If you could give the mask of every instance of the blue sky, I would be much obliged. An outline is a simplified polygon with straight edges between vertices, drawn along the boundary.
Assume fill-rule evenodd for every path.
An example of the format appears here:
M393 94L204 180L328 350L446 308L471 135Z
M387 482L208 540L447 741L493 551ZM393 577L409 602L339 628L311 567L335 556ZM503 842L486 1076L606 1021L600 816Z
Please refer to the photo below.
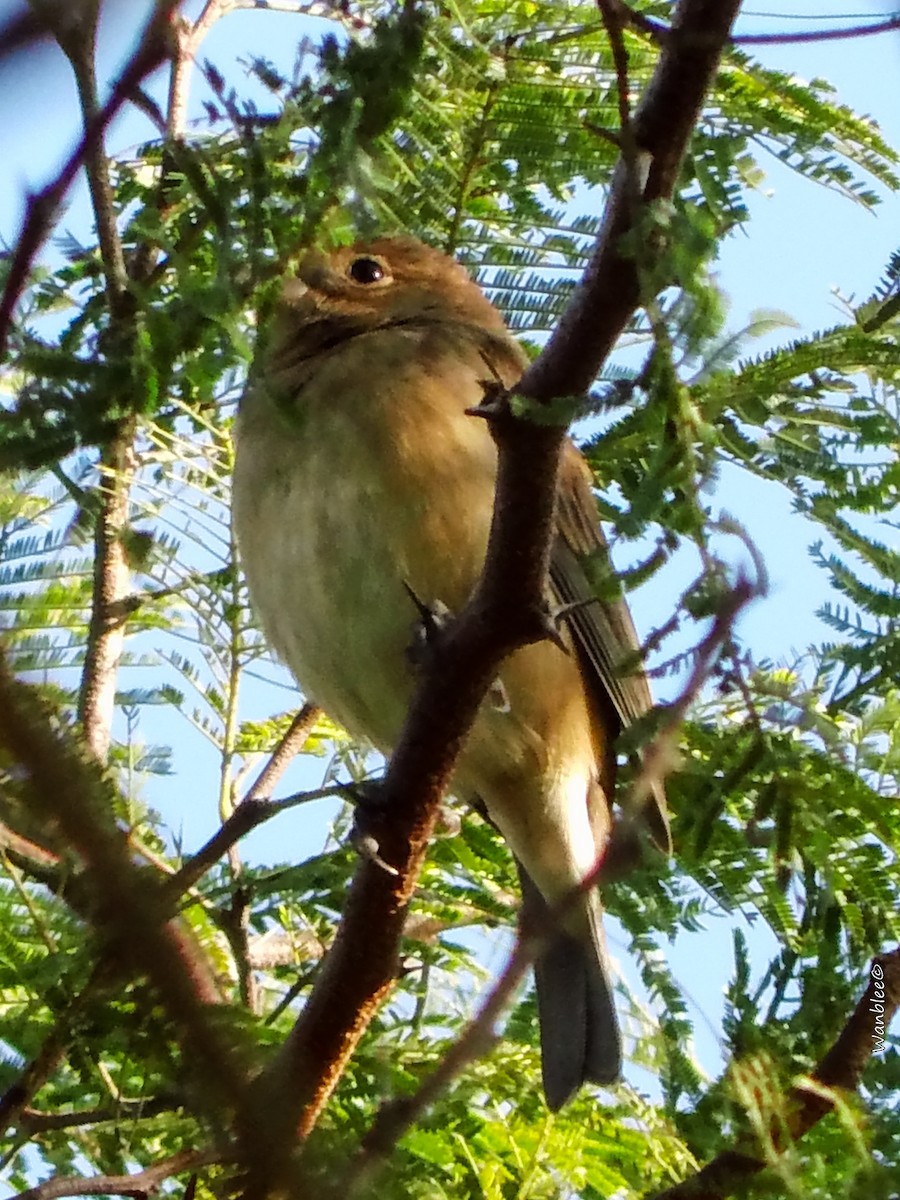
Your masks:
M890 253L900 245L900 197L887 196L875 215L798 177L773 160L761 160L768 177L761 192L751 199L752 222L724 245L717 269L720 282L731 301L731 326L741 328L755 309L784 309L806 330L825 327L843 318L834 290L860 299L872 290ZM827 634L812 614L827 594L824 577L809 562L808 547L817 535L791 509L787 498L759 482L726 474L717 502L744 523L767 558L773 593L744 619L743 631L759 656L788 657ZM0 90L5 112L15 115L0 124L0 236L13 241L20 219L25 190L43 185L70 148L79 128L74 89L60 55L49 48L32 62L0 70ZM834 85L841 100L876 119L890 142L900 147L900 111L895 80L900 79L900 33L848 42L828 42L753 50L764 62L807 78L824 77ZM253 11L233 14L217 24L200 54L213 60L226 77L234 76L236 59L251 52L277 58L303 36L324 30L325 23L288 14ZM761 32L804 27L792 17L816 14L816 27L838 24L829 18L845 13L845 25L888 10L890 5L838 0L771 0L777 19L760 15L765 0L756 0L742 16L740 31ZM730 961L730 924L721 920L704 932L704 962L722 964L722 980L704 979L700 1000L705 1013L718 1025L716 985L724 981ZM103 62L110 71L128 52L135 11L147 5L135 1L110 5L103 31ZM214 796L205 803L171 815L172 824L183 828L187 845L195 845L214 819ZM127 113L114 125L109 144L123 151L149 135L144 120ZM277 832L258 832L250 842L258 856L284 854L285 825L279 822ZM633 600L639 627L647 630L658 619L659 596L648 589ZM84 188L77 187L64 225L89 238ZM180 760L202 770L213 759L193 744ZM193 792L187 771L165 786L169 795ZM297 843L310 845L310 830L305 825ZM12 7L0 1L0 15Z

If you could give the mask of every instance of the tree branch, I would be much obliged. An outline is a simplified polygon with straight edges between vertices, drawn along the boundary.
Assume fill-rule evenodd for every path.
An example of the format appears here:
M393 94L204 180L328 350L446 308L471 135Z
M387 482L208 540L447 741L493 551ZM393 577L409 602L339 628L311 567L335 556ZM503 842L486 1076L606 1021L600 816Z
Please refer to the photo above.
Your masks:
M18 1077L0 1096L0 1132L18 1122L20 1114L28 1105L65 1059L74 1034L74 1030L88 1008L89 1002L97 997L102 981L109 981L109 972L104 963L95 967L91 975L79 992L59 1015L36 1055L21 1070Z
M128 522L130 493L135 469L134 439L135 421L124 419L98 465L100 477L100 500L94 537L93 586L87 641L79 695L78 713L87 744L99 762L106 761L111 740L118 670L125 642L128 608L122 601L129 595L131 574L123 538Z
M846 26L835 29L823 29L792 33L755 34L737 35L732 39L735 44L746 45L783 45L847 39L851 39L894 31L900 29L900 16L894 16L880 21L853 26Z
M622 158L616 168L595 250L582 280L546 347L531 365L516 390L521 394L544 403L558 396L579 396L587 391L630 316L642 300L638 261L622 252L622 239L634 226L637 214L632 203L628 166ZM740 0L682 0L676 9L657 67L631 122L637 151L649 158L649 169L640 200L644 206L672 195L689 138L701 112L703 100L740 7Z
M629 94L630 90L628 65L628 55L623 36L623 28L626 21L620 0L596 0L610 46L616 73L617 95L620 128L623 148L627 141L631 142L631 118Z
M115 1121L144 1119L179 1110L182 1102L174 1097L161 1096L143 1100L118 1100L115 1105L57 1113L40 1111L32 1108L23 1108L17 1122L21 1132L30 1137L50 1131L96 1125Z
M0 820L0 851L9 854L20 868L44 882L58 877L60 870L60 857L51 850L20 834L9 825Z
M728 39L731 45L783 45L858 38L891 32L900 28L900 16L895 15L881 20L850 26L804 31L795 33L737 34ZM604 0L607 4L616 9L627 23L647 34L656 42L662 44L672 31L664 22L653 19L627 5L621 0Z
M315 704L307 702L298 711L264 767L248 790L243 799L242 804L256 800L269 799L275 786L297 754L301 752L313 729L323 715L323 710Z
M791 1088L787 1096L787 1120L771 1130L771 1145L779 1155L801 1138L835 1107L835 1099L828 1093L837 1091L852 1092L858 1088L864 1069L874 1051L873 1043L874 1015L878 1015L885 1032L900 1006L900 951L900 947L873 960L868 987L834 1044L819 1062L808 1085L801 1083ZM722 1200L770 1165L760 1153L758 1141L745 1136L740 1139L736 1147L722 1152L693 1176L674 1187L654 1195L651 1200Z
M210 1012L222 1002L210 962L186 925L169 917L156 875L132 862L126 834L115 824L116 791L97 763L85 755L68 729L60 729L30 687L14 679L4 658L0 657L0 742L19 765L26 793L37 817L58 830L84 868L74 877L92 898L91 922L107 947L99 971L112 965L118 974L147 974L178 1031L183 1054L205 1090L201 1097L219 1114L223 1105L241 1109L248 1078L254 1067L241 1043L218 1022L210 1020ZM257 1116L250 1112L245 1123L251 1127Z
M234 845L250 831L281 813L314 800L335 796L347 797L347 787L337 785L330 787L294 794L277 801L270 801L250 796L242 802L216 832L162 887L168 902L172 904L185 892L195 885L200 878Z
M156 1193L162 1183L174 1176L222 1161L223 1156L220 1152L210 1149L190 1149L181 1151L144 1170L131 1175L99 1175L91 1177L56 1177L18 1194L17 1200L56 1200L60 1197L115 1194L142 1200Z
M91 138L85 147L84 166L94 215L101 260L104 268L107 304L112 322L121 321L127 314L127 276L123 246L118 230L108 158L104 141L105 128L97 125L101 110L98 97L95 58L99 0L82 5L82 16L73 22L65 21L59 25L57 40L70 62L75 77L84 130L99 127L96 136ZM149 27L144 35L152 41L159 35L159 30Z
M220 857L229 853L234 881L231 906L220 915L220 923L230 943L239 977L242 995L251 1011L256 1011L258 1002L252 972L253 966L248 935L247 913L250 891L239 882L240 867L233 853L238 841L252 829L282 812L325 794L340 794L340 789L326 789L317 793L303 793L275 803L268 800L268 794L305 743L322 710L308 702L298 712L267 763L242 800L224 821L216 833L164 886L166 898L173 904L183 892L191 888Z

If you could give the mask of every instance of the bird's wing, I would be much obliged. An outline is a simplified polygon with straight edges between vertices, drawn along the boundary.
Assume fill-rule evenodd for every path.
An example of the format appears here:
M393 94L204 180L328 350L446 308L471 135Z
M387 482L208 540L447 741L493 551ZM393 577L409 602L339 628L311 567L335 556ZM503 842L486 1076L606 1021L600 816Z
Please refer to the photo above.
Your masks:
M623 598L597 599L616 584L610 573L607 544L601 529L592 487L593 481L587 462L571 441L565 443L560 474L557 521L558 533L551 557L551 584L559 605L576 605L566 618L587 681L602 713L612 708L622 728L629 727L652 708L653 702L645 672L634 661L640 644L629 610ZM507 388L514 388L528 359L507 332L497 336L491 331L480 331L481 354L492 375ZM645 820L655 842L668 854L672 850L664 788L656 784L646 806Z
M565 618L578 650L586 678L602 708L612 706L623 728L628 726L648 712L653 703L646 675L634 660L640 644L629 610L623 598L597 599L611 584L606 540L601 532L589 466L572 442L565 444L560 477L557 524L558 534L552 552L551 581L560 605L576 605ZM671 845L664 790L659 784L647 805L646 820L654 840L668 853Z

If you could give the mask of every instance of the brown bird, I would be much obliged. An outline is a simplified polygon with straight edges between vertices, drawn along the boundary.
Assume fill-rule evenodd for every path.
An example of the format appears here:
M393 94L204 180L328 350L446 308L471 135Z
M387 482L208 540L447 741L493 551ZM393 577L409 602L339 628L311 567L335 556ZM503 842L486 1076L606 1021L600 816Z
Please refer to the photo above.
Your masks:
M498 469L495 444L485 421L465 413L484 398L483 379L497 377L512 387L527 361L499 314L459 263L414 239L386 237L325 254L311 251L286 283L257 378L242 403L237 432L233 514L250 592L269 639L307 693L348 729L389 754L398 737L415 681L408 651L414 614L406 587L427 604L461 610L483 569ZM453 791L484 808L519 862L526 908L533 912L571 892L594 866L609 839L618 732L651 707L644 674L622 674L617 665L639 645L628 609L622 600L576 606L561 633L570 653L547 641L518 650L503 663L498 687L484 702L458 762ZM621 1073L621 1047L608 969L597 889L585 893L536 964L544 1088L551 1109L563 1105L584 1081L610 1083ZM552 570L553 604L566 604L591 598L590 573L607 557L586 462L570 442L563 459ZM656 841L668 848L666 809L661 795L646 815Z

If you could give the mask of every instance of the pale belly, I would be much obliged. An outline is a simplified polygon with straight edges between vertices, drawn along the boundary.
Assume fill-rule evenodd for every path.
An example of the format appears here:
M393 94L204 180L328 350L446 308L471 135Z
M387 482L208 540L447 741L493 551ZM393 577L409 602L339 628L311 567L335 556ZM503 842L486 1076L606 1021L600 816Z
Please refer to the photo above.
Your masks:
M295 422L273 408L263 422L241 417L235 485L235 523L251 596L273 647L293 671L303 688L349 729L388 751L397 737L411 693L413 676L408 656L418 616L406 585L426 604L441 603L456 612L466 602L484 561L497 461L494 445L483 423L462 413L481 393L473 373L461 373L470 394L460 396L458 413L451 416L424 400L402 421L391 389L366 394L357 406L307 405ZM427 385L441 385L433 375Z
M304 690L342 724L389 754L402 726L415 680L409 653L419 618L405 584L423 601L460 611L483 566L493 500L497 455L485 423L463 413L482 396L477 374L452 363L447 369L459 406L431 405L428 397L443 385L438 369L429 371L412 410L398 416L396 395L367 393L358 407L323 405L294 422L273 410L264 421L242 416L235 481L235 522L252 599L273 647L291 669ZM477 794L545 895L563 891L592 867L596 852L587 806L595 772L584 688L575 658L546 643L518 651L502 666L500 691L485 701L463 750L456 773L456 789L467 797ZM401 381L406 397L412 380Z

